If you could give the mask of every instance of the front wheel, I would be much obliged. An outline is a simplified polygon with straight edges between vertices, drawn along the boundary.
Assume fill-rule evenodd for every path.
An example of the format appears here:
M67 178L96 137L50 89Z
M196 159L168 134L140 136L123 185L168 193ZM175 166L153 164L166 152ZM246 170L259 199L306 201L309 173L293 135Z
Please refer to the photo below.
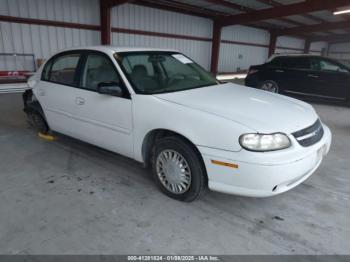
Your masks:
M268 81L265 81L259 84L258 88L263 90L266 91L274 93L279 93L279 88L276 82L271 80L266 80Z
M158 140L154 148L154 151L152 159L152 169L155 182L163 193L172 198L182 201L190 202L199 197L201 193L205 190L207 182L205 168L202 160L198 152L186 141L177 137L167 137Z

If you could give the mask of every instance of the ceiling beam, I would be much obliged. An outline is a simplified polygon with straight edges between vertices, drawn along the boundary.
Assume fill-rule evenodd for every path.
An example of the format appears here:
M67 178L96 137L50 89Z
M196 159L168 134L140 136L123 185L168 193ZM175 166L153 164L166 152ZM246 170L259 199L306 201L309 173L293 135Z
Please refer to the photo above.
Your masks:
M327 22L327 20L325 20L316 16L310 14L304 13L306 14L300 15L303 16L305 18L309 19L315 22L322 23ZM267 5L274 6L272 7L284 6L281 3L274 0L255 0L257 1ZM334 34L333 32L329 32L327 33Z
M174 1L142 0L134 0L133 4L169 11L201 17L211 19L215 21L219 21L219 19L225 17L229 16L229 14L204 8L201 7ZM251 27L269 31L270 27L265 23L261 23L258 25L251 25Z
M33 25L51 26L55 27L70 28L77 29L94 30L98 31L101 29L99 25L92 25L76 23L67 22L55 21L51 20L35 19L31 18L17 17L0 15L0 22L4 22L15 23Z
M112 7L122 5L124 4L133 2L135 0L103 0L108 7Z
M230 8L231 9L244 12L249 13L257 11L258 10L249 7L243 6L242 5L231 2L229 2L225 0L205 0L208 2L217 5L219 5ZM284 18L279 18L279 20L280 20L287 23L298 26L305 25L302 23L300 23L290 19ZM267 1L269 0L265 0Z
M256 11L253 9L248 7L242 6L242 5L231 2L230 2L223 0L206 0L206 2L211 3L215 5L219 5L230 8L231 9L239 11L245 12Z
M281 3L274 0L255 0L257 1L267 5L269 5L273 7L277 7L282 6L284 5L282 4ZM303 14L302 16L306 18L310 19L319 23L325 22L326 21L318 17L308 14Z
M132 3L139 5L158 9L175 12L191 15L196 16L212 19L218 18L220 16L226 16L228 15L222 12L218 12L200 7L178 2L172 1L165 1L143 0L137 0Z
M294 15L298 15L316 11L332 9L339 7L345 6L349 5L349 0L337 0L327 1L311 0L307 0L309 1L300 2L292 4L260 10L245 14L239 14L224 18L221 21L224 27L225 26L237 24L243 24L270 19L274 19Z
M234 10L245 12L251 12L256 10L243 6L235 3L229 2L225 0L205 0L209 3L215 4L216 5L220 5L231 9ZM271 24L267 23L260 23L260 25L258 26L251 26L253 27L265 30L270 30ZM229 14L225 15L227 16L231 15Z
M333 22L323 23L312 25L307 25L299 27L288 28L280 30L275 30L275 33L279 35L297 35L301 33L306 34L304 33L321 32L329 30L342 29L350 28L350 20L346 20L348 21ZM331 35L334 36L334 35L335 34Z
M341 34L337 36L331 35L333 36L317 36L309 39L313 42L317 42L322 41L327 42L333 44L335 43L350 42L350 35L349 33L347 34Z

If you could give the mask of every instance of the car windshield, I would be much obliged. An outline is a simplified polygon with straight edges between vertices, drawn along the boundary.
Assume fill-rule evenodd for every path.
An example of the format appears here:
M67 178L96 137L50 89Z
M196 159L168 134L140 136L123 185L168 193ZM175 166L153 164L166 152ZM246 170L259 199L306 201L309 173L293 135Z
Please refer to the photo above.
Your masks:
M218 82L212 75L197 64L182 54L173 52L155 52L128 52L116 53L115 57L123 71L132 85L136 93L147 94L155 94L180 91L214 85L218 84Z

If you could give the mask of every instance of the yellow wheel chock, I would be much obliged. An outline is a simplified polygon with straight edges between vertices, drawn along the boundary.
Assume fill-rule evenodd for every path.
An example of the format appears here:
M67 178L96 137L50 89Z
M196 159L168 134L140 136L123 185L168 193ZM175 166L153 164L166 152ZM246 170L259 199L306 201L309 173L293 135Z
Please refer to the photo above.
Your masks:
M44 134L40 132L38 133L38 137L40 137L42 139L49 141L53 141L57 139L56 137L48 134Z

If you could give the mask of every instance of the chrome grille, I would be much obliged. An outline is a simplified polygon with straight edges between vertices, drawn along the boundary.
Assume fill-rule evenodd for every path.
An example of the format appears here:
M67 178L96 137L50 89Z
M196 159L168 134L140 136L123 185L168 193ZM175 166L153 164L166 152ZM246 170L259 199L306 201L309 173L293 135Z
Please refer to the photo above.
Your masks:
M324 132L322 125L319 119L314 123L314 124L304 129L298 131L292 134L295 137L299 144L305 147L311 146L315 144L322 139Z

